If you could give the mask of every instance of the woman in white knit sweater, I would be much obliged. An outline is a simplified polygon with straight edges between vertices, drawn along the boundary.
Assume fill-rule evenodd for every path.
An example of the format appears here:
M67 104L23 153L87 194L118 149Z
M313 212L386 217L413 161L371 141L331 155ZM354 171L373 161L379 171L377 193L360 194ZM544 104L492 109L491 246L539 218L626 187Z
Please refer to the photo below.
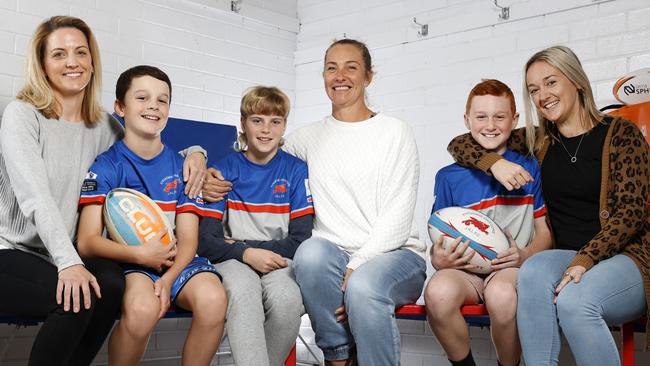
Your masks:
M326 92L332 103L332 115L298 130L288 137L285 149L308 163L311 189L316 215L312 239L304 241L295 254L293 266L306 308L316 335L316 343L322 349L328 365L349 365L356 359L360 365L398 365L400 361L400 336L393 313L396 307L416 300L420 295L425 278L426 265L424 260L425 244L419 240L413 219L418 181L419 167L416 144L410 128L402 121L370 110L365 103L365 90L372 80L373 74L370 54L364 44L356 40L344 39L333 43L326 51L323 75Z

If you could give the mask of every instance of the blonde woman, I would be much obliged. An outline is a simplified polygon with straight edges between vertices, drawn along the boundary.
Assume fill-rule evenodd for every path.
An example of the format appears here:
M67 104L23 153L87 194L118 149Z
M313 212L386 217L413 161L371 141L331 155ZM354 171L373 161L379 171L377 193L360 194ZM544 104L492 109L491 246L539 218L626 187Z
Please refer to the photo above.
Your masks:
M524 70L524 95L526 111L526 132L522 129L514 132L509 143L512 148L535 155L540 163L543 190L554 237L555 249L541 252L528 259L521 268L518 279L519 301L517 311L518 328L526 365L557 365L561 345L560 330L566 337L578 365L620 365L620 359L608 325L618 324L641 317L648 309L650 277L650 223L647 207L650 184L648 145L638 128L628 121L601 114L596 108L589 81L576 55L568 47L556 46L538 52L529 59ZM530 181L530 175L522 167L487 153L466 135L452 141L449 149L460 162L488 170L509 189L518 187Z
M89 365L110 331L119 309L124 288L124 277L118 264L100 259L81 259L75 250L74 237L77 221L77 203L83 179L96 156L107 149L122 133L122 127L100 107L101 65L97 44L90 28L80 19L67 16L55 16L44 21L36 30L29 49L26 82L16 99L4 109L0 133L0 282L3 292L0 302L0 312L21 316L46 318L33 344L29 365Z

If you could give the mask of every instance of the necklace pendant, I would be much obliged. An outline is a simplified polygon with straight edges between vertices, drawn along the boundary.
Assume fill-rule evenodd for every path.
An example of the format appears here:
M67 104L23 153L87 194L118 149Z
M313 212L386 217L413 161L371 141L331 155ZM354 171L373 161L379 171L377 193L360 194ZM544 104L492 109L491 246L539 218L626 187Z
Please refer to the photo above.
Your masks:
M577 161L577 157L576 156L572 156L574 157L570 157L572 158L570 159L571 163L575 163Z

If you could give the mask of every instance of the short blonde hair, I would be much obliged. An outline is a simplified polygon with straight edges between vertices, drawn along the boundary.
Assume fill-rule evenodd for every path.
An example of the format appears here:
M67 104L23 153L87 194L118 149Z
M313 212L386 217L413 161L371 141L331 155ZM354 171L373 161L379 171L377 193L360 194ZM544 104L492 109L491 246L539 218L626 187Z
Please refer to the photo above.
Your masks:
M84 90L84 98L82 104L82 117L86 125L91 126L101 120L105 113L100 103L101 81L102 70L98 46L95 38L89 26L81 19L69 16L53 16L39 25L33 35L27 57L27 65L25 85L16 97L33 105L46 117L56 119L60 118L56 110L57 104L54 93L44 71L44 63L47 38L55 31L62 28L75 28L82 32L86 38L92 59L93 71L88 84Z
M242 124L249 116L256 114L265 115L271 115L282 116L286 122L290 109L290 101L286 94L276 87L260 86L256 86L249 89L242 98L240 108L241 120ZM240 132L237 141L236 151L245 151L247 148L245 132ZM281 141L280 146L283 145Z
M534 103L528 89L526 77L527 72L534 62L544 61L560 70L578 89L580 108L580 119L584 127L591 129L602 120L603 115L597 108L589 80L578 58L570 48L558 45L547 48L534 54L527 62L524 69L523 86L523 94L526 122L526 139L527 145L531 154L542 149L546 138L558 139L548 130L552 127L550 121L544 118L539 109L533 115ZM539 128L536 133L534 120L535 118Z

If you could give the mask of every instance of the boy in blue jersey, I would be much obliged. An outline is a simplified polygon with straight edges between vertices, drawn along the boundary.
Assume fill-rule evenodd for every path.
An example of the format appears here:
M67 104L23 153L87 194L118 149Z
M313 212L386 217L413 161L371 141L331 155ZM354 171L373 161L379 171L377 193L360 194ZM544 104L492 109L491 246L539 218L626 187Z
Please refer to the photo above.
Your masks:
M157 68L149 66L137 66L121 73L116 86L115 112L125 120L125 137L97 158L83 184L80 201L81 212L78 235L78 250L82 255L107 258L124 263L126 286L122 308L122 316L111 336L109 343L109 365L136 365L144 354L151 331L170 306L170 301L182 308L193 311L193 319L183 349L183 364L209 365L222 338L227 303L225 291L214 266L205 258L196 257L199 218L210 213L204 208L200 198L191 201L183 192L182 158L161 142L160 135L167 122L171 97L171 83L167 75ZM161 242L164 230L140 246L121 245L102 236L103 229L102 206L106 196L112 189L121 187L135 189L147 195L157 203L175 226L177 241L165 246Z
M468 97L464 118L466 127L470 130L472 137L483 147L523 166L533 177L534 181L518 189L508 191L495 179L479 170L452 164L440 170L436 175L434 193L434 204L432 212L448 206L460 206L479 210L493 219L506 233L512 246L492 260L492 267L495 271L485 277L465 271L473 267L468 264L474 252L463 255L469 243L460 243L460 237L447 249L443 248L441 236L431 247L431 262L436 271L425 290L425 300L429 323L453 366L468 366L475 365L470 347L468 329L460 311L461 305L484 302L490 315L492 339L496 349L499 365L513 366L519 363L521 353L516 324L516 310L517 304L516 281L518 269L526 259L537 252L551 247L551 236L545 220L546 211L541 190L539 167L534 157L523 156L506 148L507 141L518 120L513 93L508 86L497 80L484 80L473 88Z
M306 163L280 150L289 110L289 99L278 88L257 86L247 92L241 100L241 133L238 140L238 152L230 155L215 165L225 179L232 182L232 189L224 200L209 206L216 214L216 218L207 218L201 222L199 254L209 258L222 274L229 301L226 327L235 365L275 366L282 365L298 334L301 316L304 312L301 295L292 273L290 262L299 245L311 235L314 210L309 192Z

